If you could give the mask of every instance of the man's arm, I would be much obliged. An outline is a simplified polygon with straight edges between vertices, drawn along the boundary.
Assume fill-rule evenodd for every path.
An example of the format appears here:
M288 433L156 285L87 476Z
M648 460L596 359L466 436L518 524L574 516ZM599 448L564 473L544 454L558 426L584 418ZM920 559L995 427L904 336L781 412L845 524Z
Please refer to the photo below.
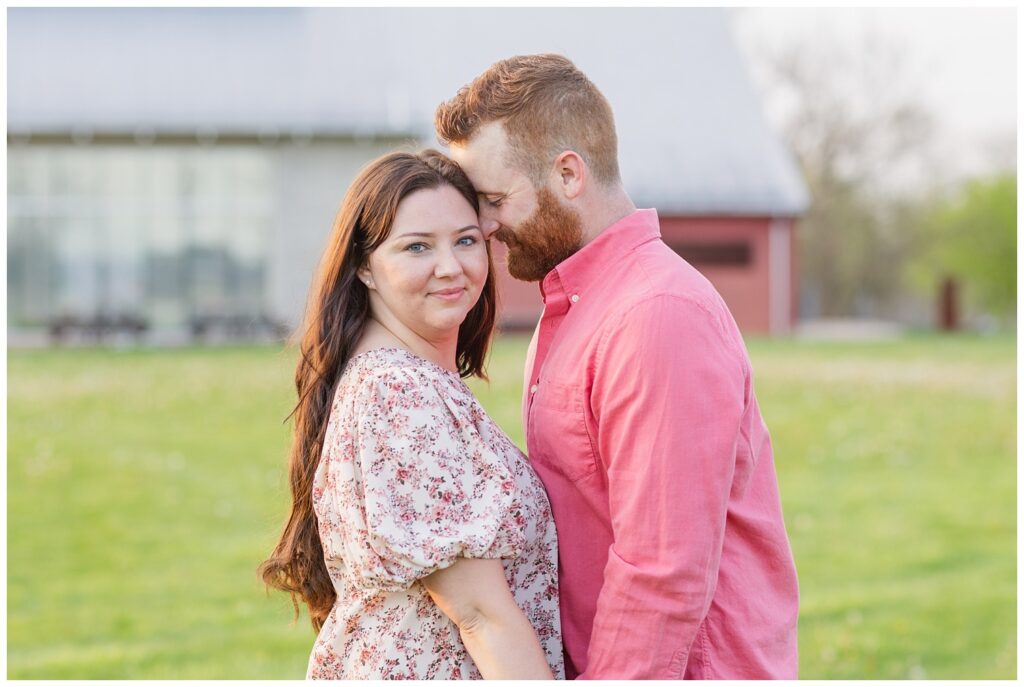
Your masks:
M631 309L601 345L591 400L598 426L598 446L608 472L610 516L614 536L597 605L584 679L681 679L701 623L710 605L718 574L728 502L734 478L736 449L745 401L746 360L717 316L693 301L673 296L660 296Z

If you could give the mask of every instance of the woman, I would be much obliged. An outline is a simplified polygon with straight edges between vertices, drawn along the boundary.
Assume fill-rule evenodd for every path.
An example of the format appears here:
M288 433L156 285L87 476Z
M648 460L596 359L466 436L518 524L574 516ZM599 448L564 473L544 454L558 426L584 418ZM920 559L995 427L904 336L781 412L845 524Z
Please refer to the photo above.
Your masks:
M392 153L369 164L351 186L339 212L310 299L295 380L298 396L289 469L294 503L280 542L260 570L265 583L289 592L307 603L317 635L306 678L563 678L557 597L556 534L546 494L524 456L490 419L460 378L484 373L484 362L494 326L496 294L489 249L478 226L476 193L458 165L434 150L418 154Z

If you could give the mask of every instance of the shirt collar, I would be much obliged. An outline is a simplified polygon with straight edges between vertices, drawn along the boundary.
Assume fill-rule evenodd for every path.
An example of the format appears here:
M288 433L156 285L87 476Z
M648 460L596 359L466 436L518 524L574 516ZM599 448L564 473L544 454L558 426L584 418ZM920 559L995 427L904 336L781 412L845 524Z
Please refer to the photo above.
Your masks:
M625 254L642 244L661 236L656 209L638 209L604 229L597 237L575 253L558 264L541 282L541 292L546 305L553 299L580 299L591 285L603 278L609 268Z

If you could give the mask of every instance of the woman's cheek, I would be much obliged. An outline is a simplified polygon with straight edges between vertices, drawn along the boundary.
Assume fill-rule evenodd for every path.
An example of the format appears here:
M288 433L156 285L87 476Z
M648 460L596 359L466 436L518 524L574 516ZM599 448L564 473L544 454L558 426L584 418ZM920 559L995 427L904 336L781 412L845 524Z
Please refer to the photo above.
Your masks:
M482 288L488 276L488 254L486 248L481 243L481 249L476 252L475 259L473 265L473 280L478 290Z
M432 273L432 265L421 259L416 259L421 256L409 256L397 267L392 276L395 282L401 284L401 290L407 293L417 292L424 289Z

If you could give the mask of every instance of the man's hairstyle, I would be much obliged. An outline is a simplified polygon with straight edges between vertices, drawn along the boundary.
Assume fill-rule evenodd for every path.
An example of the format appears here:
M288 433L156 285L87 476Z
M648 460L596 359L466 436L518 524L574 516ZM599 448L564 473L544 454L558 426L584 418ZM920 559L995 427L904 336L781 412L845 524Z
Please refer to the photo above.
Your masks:
M481 126L493 121L500 121L508 138L512 160L506 161L527 173L536 186L542 185L555 158L565 150L572 150L581 156L599 181L608 184L618 182L617 140L611 106L595 85L566 57L554 54L516 56L497 62L458 92L454 98L438 106L435 115L435 126L439 139L446 144L462 144L471 139Z

